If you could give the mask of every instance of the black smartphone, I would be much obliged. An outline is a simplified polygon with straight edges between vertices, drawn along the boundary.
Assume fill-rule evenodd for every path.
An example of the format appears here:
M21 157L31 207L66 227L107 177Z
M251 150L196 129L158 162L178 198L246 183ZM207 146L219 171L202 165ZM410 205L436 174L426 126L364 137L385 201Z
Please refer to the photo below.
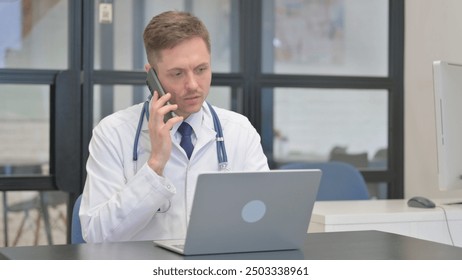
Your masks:
M150 68L148 72L147 73L146 83L152 96L154 93L154 91L157 91L160 97L166 94L160 82L156 73L153 68ZM175 116L175 112L171 111L166 114L164 118L164 122L166 122L171 118ZM170 104L169 102L166 104Z

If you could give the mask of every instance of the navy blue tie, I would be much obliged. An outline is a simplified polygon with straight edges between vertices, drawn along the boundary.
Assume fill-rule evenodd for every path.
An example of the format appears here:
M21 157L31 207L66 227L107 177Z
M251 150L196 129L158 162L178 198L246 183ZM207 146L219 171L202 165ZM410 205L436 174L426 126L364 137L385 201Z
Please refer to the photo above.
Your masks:
M191 135L193 130L191 126L186 122L184 122L179 126L178 130L182 136L181 143L180 141L180 146L184 149L188 157L188 159L190 158L194 147L191 140Z

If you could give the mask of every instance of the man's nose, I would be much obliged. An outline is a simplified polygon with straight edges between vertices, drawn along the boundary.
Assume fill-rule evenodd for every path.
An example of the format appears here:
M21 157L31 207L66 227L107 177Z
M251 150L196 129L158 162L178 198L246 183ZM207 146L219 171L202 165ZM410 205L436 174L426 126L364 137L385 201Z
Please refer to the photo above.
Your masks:
M196 78L194 74L190 74L187 76L186 87L189 90L193 90L197 88L198 87L198 83Z

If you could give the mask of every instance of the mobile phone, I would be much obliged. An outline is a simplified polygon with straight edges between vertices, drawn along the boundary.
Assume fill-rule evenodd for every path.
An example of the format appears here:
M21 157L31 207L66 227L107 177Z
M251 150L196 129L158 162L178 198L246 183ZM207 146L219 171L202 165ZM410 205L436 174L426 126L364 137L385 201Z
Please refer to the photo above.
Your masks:
M165 92L156 73L153 68L150 68L148 72L147 73L146 83L152 96L154 93L154 91L158 91L159 97L165 95ZM169 111L165 116L164 118L164 122L166 122L171 118L175 116L175 114L173 111ZM171 104L168 101L167 104Z

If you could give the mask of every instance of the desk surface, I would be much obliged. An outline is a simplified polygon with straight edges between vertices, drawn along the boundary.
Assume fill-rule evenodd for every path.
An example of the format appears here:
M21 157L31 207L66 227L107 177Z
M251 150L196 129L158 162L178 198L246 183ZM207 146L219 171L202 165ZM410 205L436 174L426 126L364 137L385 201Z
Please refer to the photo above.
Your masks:
M324 232L376 230L393 233L446 244L451 244L462 248L462 204L447 204L455 201L457 202L462 201L462 199L435 199L436 208L415 208L407 206L407 200L401 199L395 200L372 200L350 201L318 201L315 203L308 232Z
M296 250L272 252L263 252L240 254L206 255L185 257L168 251L156 246L150 241L142 241L96 244L33 246L0 248L0 259L25 259L29 260L42 259L48 260L61 259L114 260L112 259L125 260L159 259L166 260L195 259L237 259L241 260L252 259L295 259L328 260L395 260L408 259L415 260L428 259L432 260L441 259L462 259L462 248L455 247L447 245L380 231L358 231L354 232L338 232L312 233L308 234L302 250Z
M333 224L339 224L375 223L407 222L414 221L430 221L441 220L445 218L442 208L444 207L448 221L461 220L462 205L458 204L454 205L447 205L447 203L452 201L434 199L437 207L428 209L422 208L415 208L407 206L407 200L401 199L396 200L371 200L349 201L317 201L314 206L313 213L311 220L312 223Z

